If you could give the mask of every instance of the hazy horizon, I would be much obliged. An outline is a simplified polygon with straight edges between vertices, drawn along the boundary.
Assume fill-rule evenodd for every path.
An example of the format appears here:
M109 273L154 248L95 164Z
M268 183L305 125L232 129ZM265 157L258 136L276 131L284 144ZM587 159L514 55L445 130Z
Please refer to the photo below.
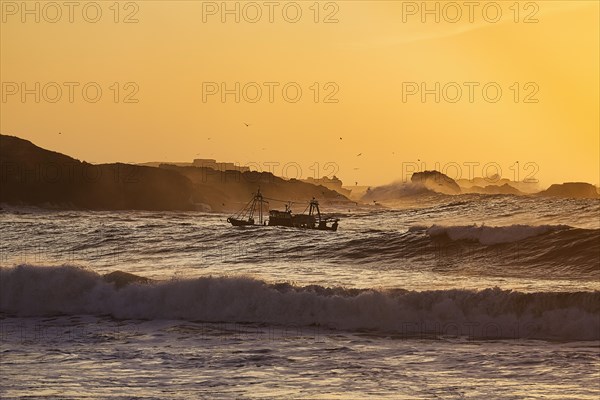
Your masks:
M319 179L325 177L331 178L335 176L340 179L345 187L358 186L382 186L399 183L409 182L413 172L438 171L446 170L445 174L455 180L463 179L472 180L479 178L489 179L489 184L493 184L500 179L508 179L512 182L523 182L525 173L518 177L516 176L518 164L514 163L504 170L496 163L487 163L467 162L462 164L452 161L444 164L437 162L431 165L423 161L398 162L398 176L388 181L373 184L369 182L346 181L341 178L339 166L332 160L322 164L316 163L304 166L294 161L285 160L253 161L242 162L225 159L217 159L197 154L190 160L156 160L128 161L122 160L100 161L80 159L74 155L62 152L58 149L46 148L46 150L50 150L93 164L126 163L132 164L161 163L169 164L186 163L191 163L196 159L212 159L219 163L233 163L237 167L249 167L251 171L266 172L272 173L276 176L288 179L306 179L310 178ZM560 184L570 182L580 182L589 183L600 188L600 183L588 182L581 180L572 180L561 182L549 182L545 184L538 182L530 182L533 188L545 189L554 184ZM487 176L475 175L477 169L491 171ZM501 172L509 172L508 176L504 175L495 176L496 171ZM526 167L530 172L535 170L531 164Z
M598 2L560 2L520 3L519 13L503 3L499 21L482 14L482 6L474 9L471 22L466 7L459 22L451 22L456 9L445 10L439 22L413 8L420 2L321 3L318 12L303 2L301 18L296 23L278 7L269 22L269 9L262 7L260 20L253 22L254 10L238 2L239 16L223 13L218 2L182 2L167 11L157 2L132 3L117 12L105 4L99 21L92 23L77 8L70 23L66 8L57 22L52 22L55 10L40 8L40 22L15 6L4 10L0 41L3 90L1 131L90 162L132 162L188 160L199 157L245 163L297 162L302 168L302 178L315 175L310 166L337 163L336 175L345 182L379 185L391 182L401 174L395 171L399 163L426 163L426 169L458 163L479 163L473 173L483 177L483 165L497 163L504 177L521 179L531 173L544 186L557 182L582 181L600 185ZM103 92L97 101L94 95L97 87Z

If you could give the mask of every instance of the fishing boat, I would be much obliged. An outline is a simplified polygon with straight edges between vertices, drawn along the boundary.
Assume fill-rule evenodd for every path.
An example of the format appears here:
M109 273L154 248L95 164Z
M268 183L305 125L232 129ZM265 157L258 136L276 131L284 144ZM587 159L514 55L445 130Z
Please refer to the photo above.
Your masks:
M327 218L322 215L319 208L319 202L314 198L309 202L303 214L294 214L291 209L292 202L266 198L261 194L259 189L247 205L236 214L229 217L226 221L235 226L278 226L305 229L309 229L337 231L339 219L335 218ZM269 200L285 203L285 211L274 210L270 210L268 214L268 219L264 219L266 210L269 210Z

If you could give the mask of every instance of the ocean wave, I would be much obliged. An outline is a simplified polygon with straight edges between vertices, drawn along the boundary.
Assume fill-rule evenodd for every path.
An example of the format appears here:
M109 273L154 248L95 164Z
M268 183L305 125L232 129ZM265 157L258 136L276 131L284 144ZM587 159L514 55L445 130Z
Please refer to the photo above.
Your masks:
M11 315L26 316L70 315L77 314L107 315L120 319L177 319L210 322L264 323L303 326L316 325L334 329L355 331L360 330L396 334L464 335L476 338L530 338L550 340L600 340L600 292L542 293L525 293L495 288L476 291L462 289L423 291L331 288L316 286L299 287L291 284L271 284L248 277L205 277L194 279L148 282L143 278L121 273L112 274L109 279L91 271L72 266L52 267L22 265L8 268L0 268L0 311Z
M568 229L571 227L564 225L544 225L534 226L517 224L519 225L501 226L470 225L460 226L444 226L434 225L426 230L427 234L432 237L445 236L452 240L465 240L476 241L485 245L491 245L516 242L532 237L555 231Z
M564 225L539 225L482 226L470 225L461 226L423 225L414 225L405 230L391 230L371 231L359 238L350 236L345 240L336 242L335 246L319 245L319 250L342 262L354 262L358 260L376 263L394 263L404 266L409 265L413 261L420 263L425 260L438 266L442 265L446 268L468 268L473 274L539 277L543 279L562 279L566 277L589 280L600 278L600 230L575 228Z

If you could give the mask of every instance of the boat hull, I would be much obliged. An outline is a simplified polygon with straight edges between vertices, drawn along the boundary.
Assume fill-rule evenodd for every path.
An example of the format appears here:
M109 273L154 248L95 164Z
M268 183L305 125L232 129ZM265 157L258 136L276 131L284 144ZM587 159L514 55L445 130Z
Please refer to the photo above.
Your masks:
M251 221L247 220L243 220L232 218L228 218L227 221L228 222L232 224L232 226L247 226L254 225L254 221L252 219Z
M328 225L324 222L317 224L314 222L308 222L304 220L296 221L294 217L291 219L270 219L268 225L273 226L287 227L303 229L319 230L332 231L337 231L338 225L336 221L332 225Z

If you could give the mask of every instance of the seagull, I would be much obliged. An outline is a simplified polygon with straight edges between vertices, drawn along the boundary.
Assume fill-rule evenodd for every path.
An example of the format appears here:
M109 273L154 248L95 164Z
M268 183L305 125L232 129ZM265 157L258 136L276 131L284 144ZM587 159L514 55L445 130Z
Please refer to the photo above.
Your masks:
M357 154L357 157L362 155L362 153L358 153L360 154Z
M247 128L248 126L249 128L250 124L244 122L244 124Z

